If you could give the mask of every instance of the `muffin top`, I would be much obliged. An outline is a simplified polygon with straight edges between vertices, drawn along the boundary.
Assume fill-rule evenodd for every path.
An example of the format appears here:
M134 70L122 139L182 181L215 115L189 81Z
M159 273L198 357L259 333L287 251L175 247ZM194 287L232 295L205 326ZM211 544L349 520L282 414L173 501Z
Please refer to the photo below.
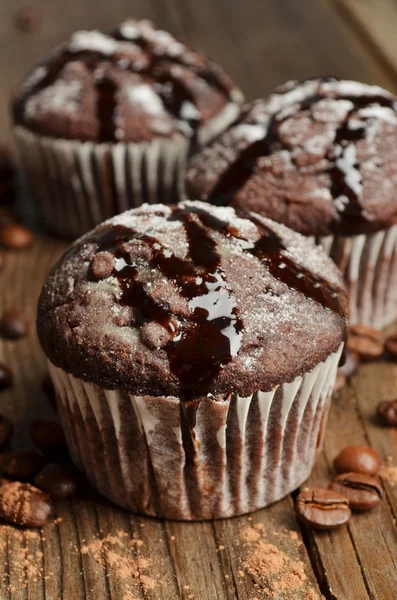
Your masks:
M232 114L225 125L238 115L237 104L241 103L242 95L222 69L206 57L188 48L167 32L155 29L149 21L126 20L109 35L96 31L79 31L31 70L16 90L13 103L14 122L42 135L84 141L106 142L129 141L137 142L149 141L155 137L169 137L176 136L193 137L198 129L216 117L221 118L224 112Z
M77 377L109 389L120 387L133 395L176 396L187 399L210 394L219 399L234 391L244 397L258 390L267 391L308 371L338 348L345 335L346 295L340 274L332 261L306 238L271 220L252 214L237 214L232 207L215 207L199 202L186 201L177 205L145 205L110 219L76 242L55 267L45 283L39 303L38 332L43 349L52 363Z
M322 78L303 82L291 81L278 88L267 101L259 100L245 106L239 119L209 147L192 159L187 175L187 196L215 203L230 204L248 211L252 210L282 223L306 235L324 236L336 233L348 235L373 232L388 227L397 222L397 98L380 87L332 78Z

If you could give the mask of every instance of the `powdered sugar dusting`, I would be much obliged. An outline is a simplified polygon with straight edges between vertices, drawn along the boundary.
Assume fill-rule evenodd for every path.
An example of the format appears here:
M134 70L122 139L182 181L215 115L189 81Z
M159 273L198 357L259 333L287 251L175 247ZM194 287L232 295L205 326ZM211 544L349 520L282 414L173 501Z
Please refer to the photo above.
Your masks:
M25 116L28 120L35 118L38 112L44 110L49 113L58 111L64 114L72 114L78 111L80 104L80 99L82 88L81 84L78 80L67 82L59 80L52 85L42 90L35 95L29 98L25 106Z
M150 85L146 84L143 84L138 86L131 86L125 90L129 101L132 106L141 111L153 116L159 116L165 113L165 108L160 98Z
M104 55L112 55L117 49L117 42L112 38L98 31L94 30L92 31L81 31L74 34L71 39L68 46L68 50L73 53L85 51L98 52Z

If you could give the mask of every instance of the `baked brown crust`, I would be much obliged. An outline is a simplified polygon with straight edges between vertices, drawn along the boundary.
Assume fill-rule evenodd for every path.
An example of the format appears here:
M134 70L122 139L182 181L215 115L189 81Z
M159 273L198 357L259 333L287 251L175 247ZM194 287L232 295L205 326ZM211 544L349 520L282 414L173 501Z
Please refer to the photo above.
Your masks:
M121 388L134 395L175 396L188 399L209 394L221 399L233 392L245 397L258 390L268 391L309 371L339 348L346 332L346 294L339 271L322 250L303 237L281 225L253 214L237 216L232 207L216 208L200 202L187 202L172 206L146 205L110 219L76 242L55 267L45 283L39 303L38 334L45 353L52 363L77 377L109 389Z
M334 234L352 235L373 232L390 227L397 222L397 98L381 87L330 78L322 78L302 82L292 81L279 88L265 101L259 100L245 106L239 119L211 145L193 158L187 173L186 182L188 196L216 204L230 204L241 209L254 211L280 222L305 235L323 236Z
M95 142L148 141L156 137L193 137L198 129L217 116L231 103L241 104L242 95L222 69L206 57L190 49L166 32L155 29L149 21L137 21L130 19L121 24L111 33L106 35L98 31L79 31L30 71L16 90L13 103L14 122L44 136Z

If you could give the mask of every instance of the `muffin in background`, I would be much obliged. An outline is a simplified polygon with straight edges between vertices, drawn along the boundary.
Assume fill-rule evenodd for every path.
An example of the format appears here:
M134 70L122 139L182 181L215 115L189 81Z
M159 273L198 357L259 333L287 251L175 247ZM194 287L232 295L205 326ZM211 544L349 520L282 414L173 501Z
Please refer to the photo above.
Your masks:
M200 520L237 515L266 506L291 492L307 478L322 440L334 381L346 333L347 298L340 272L322 250L306 238L277 223L253 214L237 215L231 207L218 208L199 202L187 202L176 205L146 205L113 218L74 243L50 274L39 300L38 331L56 391L57 401L72 456L98 490L119 505L139 513L174 519Z
M242 95L222 69L206 57L188 48L168 33L154 28L149 21L127 20L108 35L95 31L79 31L32 69L15 91L13 102L14 129L20 156L33 192L37 199L41 216L48 229L55 233L72 237L80 235L105 219L146 202L168 202L178 197L183 179L187 157L225 129L239 114Z
M380 87L332 78L320 78L301 82L291 81L280 87L265 101L259 100L245 106L236 122L214 142L191 160L186 179L187 195L219 204L229 204L243 210L251 210L280 222L305 235L313 237L335 261L344 274L349 294L349 319L351 324L364 324L381 330L397 318L397 97Z

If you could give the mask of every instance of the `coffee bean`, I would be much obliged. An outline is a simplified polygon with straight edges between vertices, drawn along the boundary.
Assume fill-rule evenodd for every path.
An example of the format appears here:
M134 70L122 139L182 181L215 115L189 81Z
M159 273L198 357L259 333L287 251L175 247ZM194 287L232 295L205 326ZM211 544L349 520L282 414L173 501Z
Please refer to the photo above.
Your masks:
M379 358L384 353L384 343L382 334L378 331L372 328L362 325L353 325L349 330L349 334L347 344L347 349L358 354L362 360L373 360Z
M34 480L34 485L49 494L50 497L55 500L60 500L75 494L77 490L79 481L79 476L75 469L70 464L46 464L43 468L36 476Z
M9 368L6 366L0 363L0 392L7 389L11 387L13 379L12 374Z
M383 495L382 489L377 479L369 475L354 472L339 474L330 485L329 488L343 495L348 499L350 508L354 510L367 510L376 506L381 502Z
M379 471L382 465L380 457L373 449L366 446L361 446L349 446L343 449L337 456L334 461L334 466L337 473L356 472L371 475L376 475Z
M29 484L15 481L9 481L2 479L0 485L0 518L10 523L21 526L28 527L40 527L44 525L52 511L52 504L50 499L47 494Z
M40 14L38 10L33 7L27 6L19 9L15 15L14 20L16 29L23 33L29 33L34 32L38 30L40 25Z
M345 362L343 366L339 367L338 372L344 374L347 379L351 378L356 372L359 366L359 356L356 352L346 351L346 355Z
M333 529L347 523L351 515L348 500L341 494L332 490L328 490L317 488L303 490L298 496L296 502L296 509L297 517L304 523L315 529Z
M335 383L333 389L333 394L337 394L344 388L347 383L347 379L346 377L339 369L336 378Z
M37 447L45 453L51 455L58 455L67 453L66 443L64 433L61 425L56 421L48 419L43 419L41 420L36 420L31 424L30 431L32 438Z
M22 310L16 308L12 308L5 311L2 316L0 320L0 336L10 339L17 339L25 336L28 332L28 326L29 328L28 320L25 314Z
M385 345L385 347L387 351L393 358L397 358L397 333L395 333L387 338Z
M16 223L8 223L0 228L0 244L9 249L20 250L25 249L29 247L33 244L34 240L34 236L28 229L21 225Z
M384 425L393 426L397 426L397 400L393 400L389 401L385 401L378 404L377 410L377 414L379 418Z
M33 480L34 476L41 470L47 461L41 453L35 450L22 450L20 451L12 451L4 453L1 457L1 461L0 466L3 473L7 478L14 479L21 481L26 481Z
M4 448L7 444L11 438L14 430L14 427L11 421L5 417L4 416L0 416L0 449Z

